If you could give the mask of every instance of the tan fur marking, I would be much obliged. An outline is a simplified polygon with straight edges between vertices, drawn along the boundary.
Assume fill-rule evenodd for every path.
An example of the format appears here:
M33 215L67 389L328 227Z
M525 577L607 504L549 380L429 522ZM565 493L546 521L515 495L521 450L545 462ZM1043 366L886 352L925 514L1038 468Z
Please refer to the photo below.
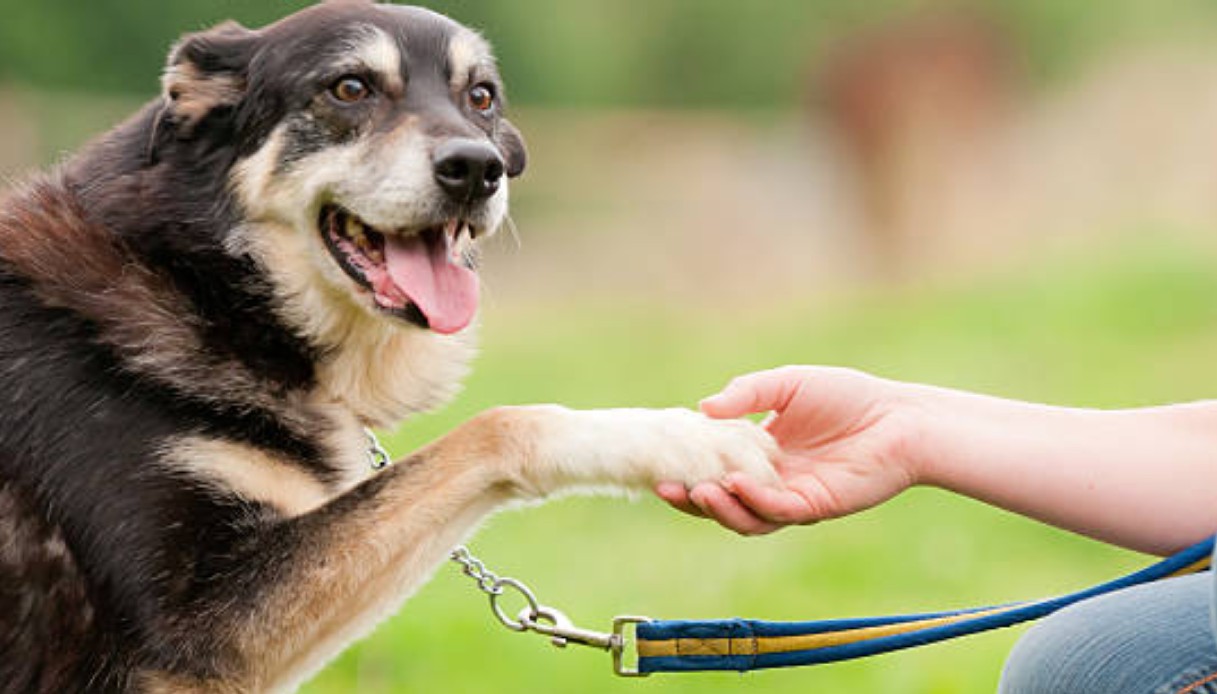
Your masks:
M163 88L167 97L170 101L170 107L174 114L188 126L197 123L209 112L218 106L235 104L241 99L246 86L242 79L230 74L206 74L188 60L168 67L162 79Z
M239 199L247 203L252 203L260 196L269 194L275 183L274 177L284 144L284 128L280 126L271 132L265 144L253 155L239 162L233 174L233 186Z
M378 74L384 80L385 88L392 94L398 95L404 92L404 85L401 73L401 54L393 38L377 27L365 26L351 48L351 57Z
M165 450L163 460L175 469L185 471L196 478L233 492L245 499L270 505L286 517L300 516L322 506L333 495L318 480L299 468L252 447L221 440L193 437L175 442Z
M206 681L170 673L145 671L137 675L137 691L147 694L240 694L251 691L248 688L237 684L213 681Z
M465 30L453 36L448 45L449 63L451 70L453 86L459 88L466 86L470 75L478 66L494 62L489 45L483 37L471 30Z

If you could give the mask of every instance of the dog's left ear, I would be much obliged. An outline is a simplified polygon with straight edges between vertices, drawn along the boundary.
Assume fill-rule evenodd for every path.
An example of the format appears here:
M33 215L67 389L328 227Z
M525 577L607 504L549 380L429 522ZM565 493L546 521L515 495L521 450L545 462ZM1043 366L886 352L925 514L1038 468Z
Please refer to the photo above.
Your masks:
M162 80L168 111L180 137L189 137L198 125L211 114L222 109L232 109L245 95L247 69L256 48L258 34L230 20L204 32L186 35L171 50Z
M526 166L527 160L527 152L523 136L513 124L506 120L501 120L496 133L496 138L499 148L504 156L506 165L506 172L509 177L514 178L522 174Z

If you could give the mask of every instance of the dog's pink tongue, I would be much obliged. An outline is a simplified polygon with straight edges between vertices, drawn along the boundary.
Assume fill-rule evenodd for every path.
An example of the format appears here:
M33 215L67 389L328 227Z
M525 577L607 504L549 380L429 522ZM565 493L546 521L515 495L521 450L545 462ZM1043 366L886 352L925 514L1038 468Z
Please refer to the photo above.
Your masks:
M404 238L386 237L386 264L389 275L394 283L419 309L427 319L432 330L442 334L456 333L468 326L477 311L479 287L477 274L452 259L448 234L444 233L426 240L420 235Z

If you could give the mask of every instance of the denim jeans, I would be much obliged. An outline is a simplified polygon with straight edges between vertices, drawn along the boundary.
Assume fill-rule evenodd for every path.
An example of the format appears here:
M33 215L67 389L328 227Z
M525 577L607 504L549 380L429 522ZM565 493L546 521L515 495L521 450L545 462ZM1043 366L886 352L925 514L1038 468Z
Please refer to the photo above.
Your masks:
M1079 603L1052 615L1030 629L1016 645L1005 665L998 694L1217 694L1217 641L1213 625L1214 577L1211 571L1127 589Z

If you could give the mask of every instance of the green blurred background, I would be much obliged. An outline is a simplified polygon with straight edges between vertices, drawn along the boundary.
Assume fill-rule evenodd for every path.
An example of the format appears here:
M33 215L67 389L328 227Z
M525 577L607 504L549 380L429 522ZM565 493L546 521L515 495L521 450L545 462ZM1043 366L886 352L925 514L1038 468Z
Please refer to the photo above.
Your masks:
M532 168L514 187L513 228L492 240L487 262L482 356L463 394L448 409L407 424L390 439L401 454L494 404L554 401L578 407L690 405L740 372L791 362L844 364L890 376L1068 405L1120 407L1209 397L1217 391L1217 243L1217 50L1217 6L1207 2L1033 0L979 3L896 0L614 0L452 0L431 5L483 30L499 50L517 123L529 138ZM585 626L602 628L614 614L800 619L942 609L1046 595L1096 582L1147 560L931 490L919 490L857 517L758 539L741 539L651 500L566 500L495 517L472 545L498 571L518 576ZM614 679L602 653L567 650L501 629L467 581L446 565L403 611L308 684L307 692L991 692L1016 630L854 663L749 675L677 675L630 681ZM54 162L155 94L162 56L176 36L230 17L255 26L307 3L258 1L0 0L0 176L12 180Z

